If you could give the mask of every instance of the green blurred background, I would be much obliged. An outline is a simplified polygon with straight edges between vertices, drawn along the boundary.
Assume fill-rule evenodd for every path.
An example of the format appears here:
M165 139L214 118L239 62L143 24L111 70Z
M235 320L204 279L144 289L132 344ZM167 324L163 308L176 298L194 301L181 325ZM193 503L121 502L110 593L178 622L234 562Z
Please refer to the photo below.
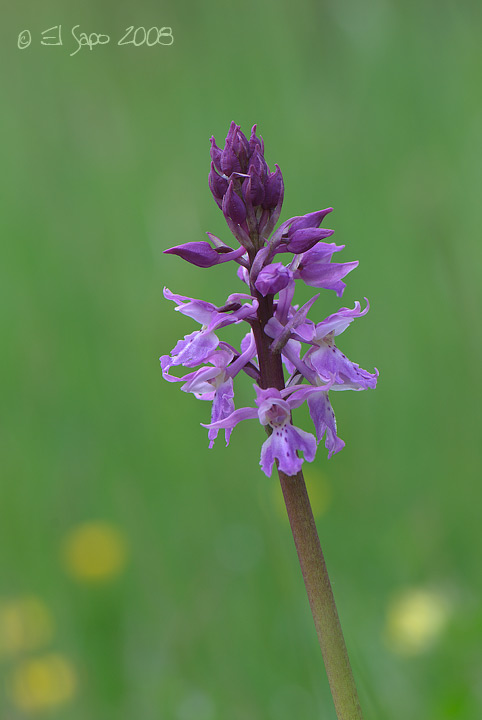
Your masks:
M281 164L287 190L283 218L334 205L329 225L346 248L339 260L360 259L360 267L350 276L343 304L368 296L372 310L339 340L344 353L367 369L380 368L377 391L337 394L334 403L345 451L328 461L323 450L306 472L308 484L367 720L473 720L482 717L481 507L480 372L482 126L482 9L480 3L376 0L291 3L287 1L236 4L219 2L62 3L50 1L9 5L2 22L1 203L2 432L0 506L0 719L43 717L70 720L303 720L336 718L276 478L267 479L257 467L263 432L255 422L239 425L227 451L222 440L209 452L204 428L210 407L162 380L157 359L196 326L162 298L162 288L218 302L241 287L229 265L202 271L161 252L172 244L203 239L207 230L230 239L207 185L210 135L222 143L232 119L248 131L255 121L265 140L267 162ZM129 26L172 26L174 45L149 48L115 44ZM111 44L70 55L77 47L69 31L78 23L79 31L111 34ZM62 24L63 46L41 46L41 31ZM328 290L317 303L318 320L340 305ZM237 406L251 403L252 389L247 378L239 383ZM30 48L18 50L16 37L27 27L33 34Z

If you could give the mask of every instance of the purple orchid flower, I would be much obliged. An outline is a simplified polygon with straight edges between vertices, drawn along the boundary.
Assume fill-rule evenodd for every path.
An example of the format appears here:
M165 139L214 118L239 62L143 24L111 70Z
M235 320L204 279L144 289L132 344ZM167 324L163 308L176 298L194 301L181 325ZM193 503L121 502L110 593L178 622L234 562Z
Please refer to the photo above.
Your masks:
M359 265L357 261L342 263L331 263L333 253L341 251L345 246L338 246L333 243L320 243L306 252L301 257L294 273L294 279L301 279L309 286L334 290L338 297L342 297L346 284L340 280Z
M280 391L274 388L262 389L255 385L257 409L249 407L241 408L222 420L204 426L208 428L219 429L233 429L241 420L258 418L261 424L270 427L272 432L262 446L260 464L264 473L270 478L273 465L277 459L279 470L289 476L296 475L301 468L303 461L298 455L298 451L303 452L305 461L311 462L314 458L316 451L316 440L313 435L294 426L291 421L291 413L292 409L299 406L309 394L301 399L294 389L290 388ZM318 392L318 388L306 388L311 392ZM331 385L326 384L324 390Z
M250 317L256 317L257 300L245 294L236 293L229 296L224 306L218 307L208 302L194 299L172 293L168 288L164 288L164 296L177 303L176 310L194 319L202 325L202 329L191 333L178 342L169 355L161 356L160 360L163 376L167 381L176 382L169 374L170 367L180 365L187 367L194 367L206 361L218 346L220 341L214 331L231 324L236 324ZM242 302L249 299L253 302Z
M234 352L225 345L219 347L206 359L210 364L180 378L168 377L173 381L183 382L181 390L194 394L197 399L212 401L211 423L219 421L230 415L235 410L234 399L233 379L256 354L256 346L254 337L250 331L244 338L241 346L243 351L233 362ZM213 447L214 442L219 430L211 428L208 435L210 441L209 448ZM229 444L229 439L232 429L225 429L226 444Z
M376 387L378 372L370 373L349 360L335 345L335 337L343 332L354 319L367 313L357 301L353 309L343 308L317 324L306 317L318 294L301 307L293 303L297 284L301 282L315 288L332 290L341 298L346 286L342 279L358 266L358 261L339 263L331 261L346 246L325 242L334 231L319 227L332 208L291 217L274 230L281 211L284 194L283 178L278 164L272 172L264 159L264 144L254 125L248 140L239 126L232 122L223 148L219 148L212 137L209 188L239 246L235 249L208 232L209 241L189 242L165 250L203 269L232 261L239 265L238 276L247 285L247 293L230 294L223 306L175 294L165 288L164 295L175 303L177 311L195 320L202 326L180 340L169 354L160 358L164 378L170 382L182 382L182 390L194 394L196 398L212 402L211 422L208 426L211 448L220 428L224 429L227 444L233 428L241 419L256 417L272 431L262 448L261 466L270 475L275 459L284 474L296 474L304 461L296 454L299 449L310 462L314 457L316 439L291 424L291 410L307 401L318 444L324 439L329 458L345 445L337 434L336 422L328 391L361 390ZM233 380L242 369L258 381L256 407L235 410ZM218 334L222 328L245 321L251 326L241 345L241 352L219 339ZM171 375L172 367L198 368L181 378ZM291 261L286 264L273 260L291 252ZM283 367L289 374L288 385L284 387ZM274 366L266 373L267 361Z
M291 342L295 340L312 345L301 361L296 362L301 374L314 384L317 376L324 382L330 379L334 380L332 390L360 390L376 387L378 372L375 368L375 374L367 372L351 361L335 346L334 337L342 333L355 318L363 316L368 312L369 304L365 297L368 306L362 311L358 300L353 309L343 308L316 325L306 317L311 301L304 306L300 312L290 306L288 316L284 325L279 321L277 313L270 319L265 328L266 335L274 339L272 347L281 349L292 363L294 362L291 350L293 346Z
M310 342L312 346L305 355L304 362L322 379L334 378L333 390L343 390L347 389L360 390L376 387L378 374L378 369L372 374L363 369L357 364L350 361L335 345L334 337L342 333L355 318L365 315L369 309L369 304L365 297L367 304L364 310L360 310L360 304L357 300L353 309L343 308L313 327L306 325L297 328L298 340L305 334L305 341Z

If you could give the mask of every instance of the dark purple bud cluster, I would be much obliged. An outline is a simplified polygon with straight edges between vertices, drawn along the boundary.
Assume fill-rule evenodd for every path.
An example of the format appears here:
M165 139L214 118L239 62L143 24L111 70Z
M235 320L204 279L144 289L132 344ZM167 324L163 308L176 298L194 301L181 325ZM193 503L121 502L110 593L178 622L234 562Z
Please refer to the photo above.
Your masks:
M215 139L211 137L211 169L209 175L209 186L216 202L222 210L229 225L241 244L248 248L252 245L252 240L249 236L266 236L270 234L280 215L284 192L283 178L278 165L272 173L264 158L264 141L256 136L256 125L253 126L249 141L237 125L233 122L230 127L223 151L216 144Z

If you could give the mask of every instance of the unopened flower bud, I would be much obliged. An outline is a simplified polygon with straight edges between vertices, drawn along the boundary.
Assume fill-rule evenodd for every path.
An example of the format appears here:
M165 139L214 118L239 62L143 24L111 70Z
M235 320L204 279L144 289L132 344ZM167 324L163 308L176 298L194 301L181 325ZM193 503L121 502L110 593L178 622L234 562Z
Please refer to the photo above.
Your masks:
M240 172L242 171L240 162L232 147L228 146L222 151L221 160L221 169L224 174L229 177L234 172Z
M263 185L266 183L267 178L269 174L269 169L264 157L257 148L252 155L249 162L250 168L253 167L255 171L260 178Z
M207 241L200 241L198 242L190 242L170 248L163 252L167 254L173 254L178 256L190 263L203 268L211 267L218 264L239 258L245 252L243 247L233 250L228 247L213 249Z
M295 218L290 227L290 234L298 230L306 228L318 228L326 215L333 211L332 206L323 210L312 212Z
M282 203L284 188L282 174L278 165L276 165L276 169L274 172L270 173L265 183L265 195L263 205L264 208L269 209L275 208L281 199Z
M319 242L334 234L333 230L310 227L297 230L292 234L290 229L288 240L286 244L286 249L291 252L298 254L306 252Z
M249 142L249 154L250 160L256 149L262 157L264 154L264 144L263 139L256 136L256 123L251 130L251 134Z
M226 217L231 219L236 224L241 225L244 221L246 217L246 209L244 204L240 197L235 192L233 184L233 179L229 183L228 188L223 198L222 207L223 213Z
M209 174L208 181L209 187L211 191L216 202L221 209L222 206L222 200L226 191L228 187L228 182L226 178L221 176L216 172L214 160L211 163L211 169Z
M219 172L222 172L221 167L221 159L222 151L216 144L214 137L210 137L211 146L210 153L212 161L214 165Z
M256 288L261 295L265 296L269 294L275 294L286 287L290 281L293 275L291 271L281 263L273 263L262 268L254 284Z
M244 182L242 187L243 195L246 203L250 203L254 207L258 206L263 203L265 192L262 182L253 165L251 165L249 169L249 177Z

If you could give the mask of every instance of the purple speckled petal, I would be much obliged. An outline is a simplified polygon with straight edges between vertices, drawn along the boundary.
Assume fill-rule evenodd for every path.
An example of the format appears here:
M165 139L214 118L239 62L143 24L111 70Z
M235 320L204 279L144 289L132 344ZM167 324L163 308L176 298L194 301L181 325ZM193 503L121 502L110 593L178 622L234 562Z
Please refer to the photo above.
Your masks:
M346 383L345 389L361 390L376 387L378 372L372 374L361 368L357 364L352 362L331 342L320 342L317 346L313 346L306 354L304 358L305 363L310 367L315 370L320 377L327 380L333 379L335 385L340 386L340 390Z
M303 452L306 460L310 462L314 459L316 452L316 441L313 435L302 430L288 423L280 427L274 428L272 433L262 446L260 464L264 473L269 477L271 476L273 464L277 458L279 470L289 476L296 475L302 467L303 459L297 456L297 451Z
M337 436L336 419L328 396L328 392L320 392L322 393L312 394L308 400L308 404L310 415L314 423L318 441L320 443L326 432L325 442L325 446L328 451L328 458L331 458L332 454L339 452L345 445L344 441Z

